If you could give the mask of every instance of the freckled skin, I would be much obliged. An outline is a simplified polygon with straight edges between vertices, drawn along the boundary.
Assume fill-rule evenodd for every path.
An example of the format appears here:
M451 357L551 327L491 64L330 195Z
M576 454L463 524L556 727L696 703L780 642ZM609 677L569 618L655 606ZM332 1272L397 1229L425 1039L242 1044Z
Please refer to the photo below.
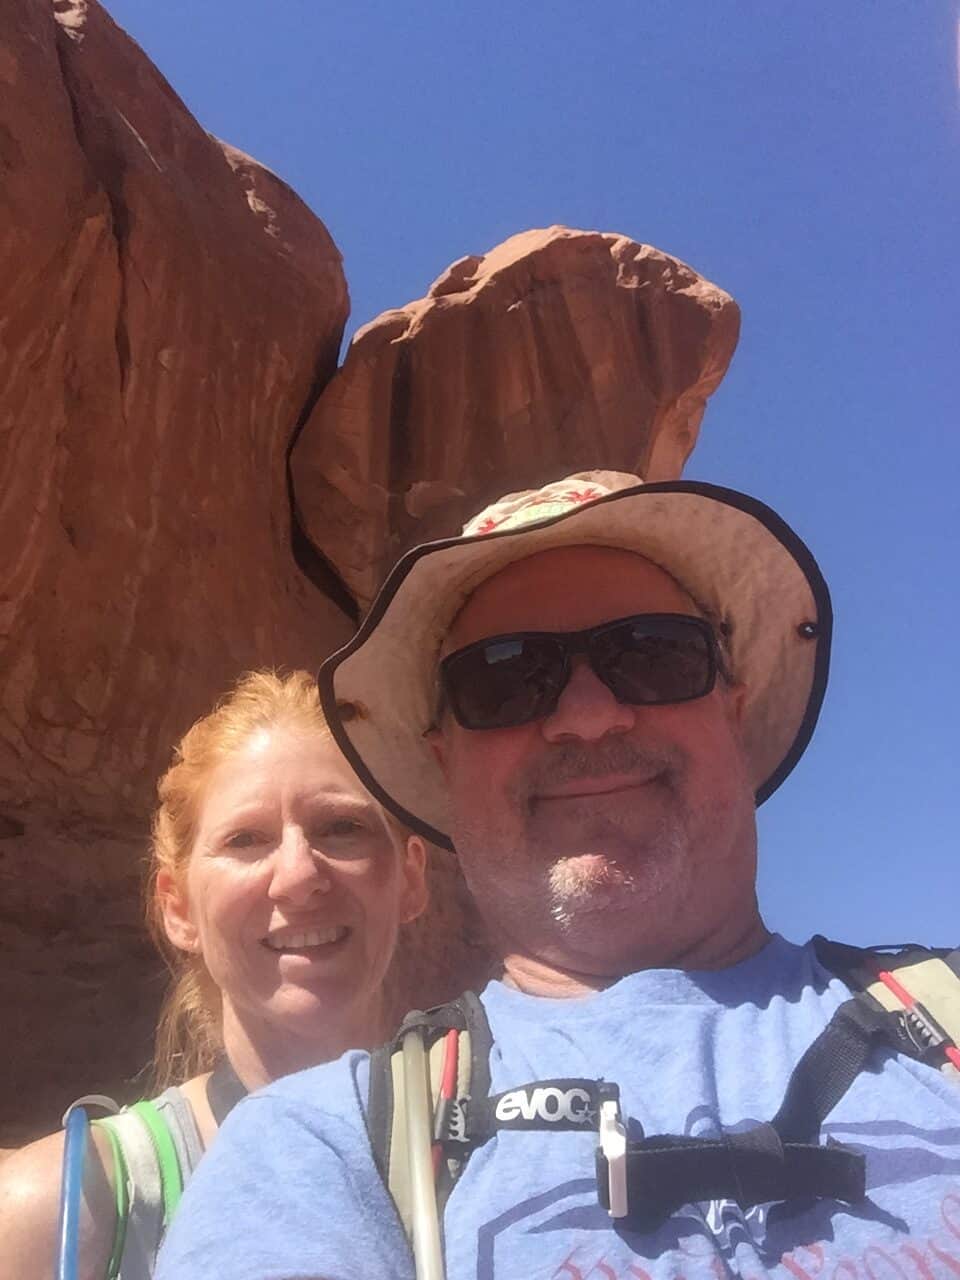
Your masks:
M554 712L537 722L503 730L468 731L447 714L431 742L451 787L455 845L468 883L488 923L500 937L508 973L522 988L556 995L601 986L636 969L651 967L713 968L728 965L758 949L768 936L759 916L755 895L756 843L754 804L739 733L743 689L720 682L705 698L679 704L647 707L621 704L580 658ZM510 566L480 586L457 617L443 648L447 653L490 635L526 629L572 631L640 612L699 613L691 599L672 577L638 555L611 548L573 547L543 552Z

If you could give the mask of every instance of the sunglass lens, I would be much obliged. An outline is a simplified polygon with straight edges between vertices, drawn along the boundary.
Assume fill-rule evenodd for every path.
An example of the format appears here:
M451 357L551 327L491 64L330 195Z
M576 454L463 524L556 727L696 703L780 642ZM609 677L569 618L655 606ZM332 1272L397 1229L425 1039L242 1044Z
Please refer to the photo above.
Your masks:
M548 637L518 636L495 640L474 646L445 660L442 670L443 685L455 717L463 727L475 729L503 728L523 724L547 714L556 703L565 678L565 660L562 647Z
M704 696L712 687L715 676L715 665L708 632L697 619L669 618L630 619L592 636L590 651L593 665L620 701L636 705L680 702Z

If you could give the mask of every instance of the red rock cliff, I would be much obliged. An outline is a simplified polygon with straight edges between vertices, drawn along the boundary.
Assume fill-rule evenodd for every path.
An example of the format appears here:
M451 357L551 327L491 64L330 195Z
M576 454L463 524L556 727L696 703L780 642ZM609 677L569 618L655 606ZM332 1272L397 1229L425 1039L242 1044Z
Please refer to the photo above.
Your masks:
M349 635L350 619L299 571L291 552L286 456L297 422L334 368L349 301L339 253L322 224L280 179L205 133L150 62L96 4L10 0L0 35L0 582L0 1024L17 1051L0 1053L0 1095L14 1129L40 1106L54 1123L64 1095L101 1079L110 1085L142 1064L160 985L139 925L139 858L155 780L179 734L241 670L265 663L316 664L319 653Z

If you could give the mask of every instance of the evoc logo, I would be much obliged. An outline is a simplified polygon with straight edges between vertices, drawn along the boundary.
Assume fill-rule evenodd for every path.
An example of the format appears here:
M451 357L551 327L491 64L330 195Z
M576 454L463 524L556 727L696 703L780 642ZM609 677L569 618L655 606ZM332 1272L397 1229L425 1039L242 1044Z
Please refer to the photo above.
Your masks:
M500 1122L509 1122L518 1120L556 1122L562 1121L577 1124L589 1124L592 1120L591 1096L585 1089L574 1087L566 1090L547 1085L509 1091L501 1096L496 1105L495 1116Z

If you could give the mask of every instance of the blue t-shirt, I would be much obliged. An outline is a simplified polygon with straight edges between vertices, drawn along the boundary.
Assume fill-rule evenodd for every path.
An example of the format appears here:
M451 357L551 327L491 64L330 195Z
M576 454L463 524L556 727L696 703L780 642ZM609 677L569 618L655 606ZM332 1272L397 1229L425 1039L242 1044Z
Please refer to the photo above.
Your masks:
M633 1233L616 1226L597 1202L593 1134L502 1131L472 1155L449 1200L444 1219L448 1280L721 1280L728 1275L753 1280L960 1280L960 1086L932 1068L880 1050L828 1118L823 1134L866 1152L867 1200L856 1206L823 1200L742 1210L732 1201L687 1204L652 1233ZM532 997L493 982L482 995L495 1040L491 1063L493 1093L540 1079L581 1076L619 1082L624 1112L650 1134L709 1136L771 1119L781 1104L793 1066L849 994L844 985L821 968L812 950L774 938L758 955L722 972L642 971L602 992L571 1000ZM161 1255L158 1280L414 1280L413 1262L402 1228L371 1158L363 1117L368 1077L368 1055L352 1051L338 1061L279 1081L238 1105L190 1184Z

